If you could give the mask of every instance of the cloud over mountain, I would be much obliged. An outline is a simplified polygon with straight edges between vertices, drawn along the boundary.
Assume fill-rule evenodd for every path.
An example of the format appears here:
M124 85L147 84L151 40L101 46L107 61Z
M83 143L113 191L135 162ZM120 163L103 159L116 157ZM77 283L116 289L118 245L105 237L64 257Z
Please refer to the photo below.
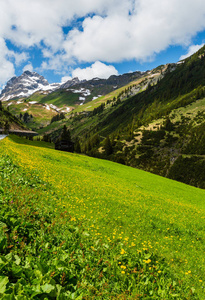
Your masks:
M158 53L171 45L182 45L189 46L192 42L192 37L198 32L205 29L205 2L201 0L179 0L96 0L57 0L28 0L2 0L0 14L0 83L14 75L16 66L28 58L31 50L35 48L39 49L42 54L41 68L53 70L57 72L68 71L70 66L80 62L93 63L99 61L110 63L119 62L126 60L146 61L151 59ZM12 53L11 44L16 48Z
M114 75L118 75L118 71L112 66L111 65L107 65L99 61L97 61L89 67L83 69L79 68L75 69L72 73L72 77L77 77L81 80L85 79L88 80L98 77L98 78L105 79L109 78L109 76Z
M181 56L180 59L181 60L185 59L190 56L196 52L205 45L204 44L204 43L200 45L191 45L188 50L187 54Z

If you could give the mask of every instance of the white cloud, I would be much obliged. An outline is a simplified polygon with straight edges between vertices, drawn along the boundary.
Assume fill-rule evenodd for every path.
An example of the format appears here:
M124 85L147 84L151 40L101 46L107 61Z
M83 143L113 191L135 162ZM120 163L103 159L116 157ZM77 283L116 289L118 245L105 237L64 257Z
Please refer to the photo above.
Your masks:
M17 66L20 66L21 64L29 59L29 57L28 53L22 52L23 53L18 53L13 51L9 51L9 56L14 58L15 62L16 67Z
M68 81L68 80L72 80L72 77L70 76L65 76L61 78L61 83L64 83Z
M113 65L107 65L99 61L94 62L91 66L84 68L77 68L73 70L69 71L72 73L72 76L65 76L61 78L61 83L65 83L67 81L72 79L73 78L78 77L80 81L85 79L88 80L98 77L96 78L106 79L110 77L112 75L118 75L118 72Z
M63 47L66 53L65 59L69 59L73 57L80 61L87 61L91 62L97 60L101 60L109 62L119 62L125 59L148 60L155 54L165 49L170 45L180 44L181 45L189 45L191 38L198 31L205 27L205 3L200 0L193 1L187 0L185 8L184 4L184 0L140 0L132 2L135 3L131 16L127 12L127 10L119 14L112 13L105 16L95 16L86 18L82 23L83 30L74 29L68 33L67 39L64 43ZM122 6L119 2L118 7Z
M11 78L11 77L15 76L15 71L14 67L12 63L4 59L2 61L1 59L0 72L0 86L5 85L3 84Z
M33 72L33 66L30 62L29 64L25 65L23 69L23 72L28 71Z
M11 63L8 59L8 55L9 57L10 53L6 46L5 42L0 36L0 87L8 80L15 75L15 71L13 63Z
M72 71L72 78L77 77L81 80L85 79L88 80L98 77L98 78L105 79L109 78L112 75L118 75L118 71L116 70L114 66L108 65L105 64L99 61L97 61L94 63L89 67L83 69L79 68L76 69Z
M0 21L0 37L3 41L8 40L21 49L24 54L14 53L12 54L5 45L0 58L4 58L1 63L8 66L5 77L10 73L14 73L13 59L17 65L28 59L26 52L32 51L32 47L39 47L42 51L44 59L41 66L42 70L48 69L66 73L70 64L81 62L89 62L102 61L111 63L134 59L138 61L145 61L154 58L155 54L165 49L171 45L182 45L188 47L192 42L192 38L199 32L205 29L205 1L199 0L177 0L88 0L42 0L1 0ZM73 29L65 35L62 28L70 25Z
M188 49L188 50L187 54L181 56L179 60L183 60L197 52L200 48L204 46L204 44L200 44L202 45L191 45Z
M61 44L61 53L56 56L51 55L51 52L46 52L48 59L45 67L56 70L61 70L74 62L92 62L100 60L111 63L134 59L138 61L147 61L154 58L155 54L165 49L171 45L179 45L188 46L191 42L192 37L199 31L205 29L205 3L200 0L186 0L186 7L183 0L123 0L121 1L111 0L103 6L100 0L97 10L97 3L94 8L89 11L97 13L91 17L87 16L82 23L82 28L79 29L76 27L69 31L66 37Z
M13 41L17 45L28 47L35 45L39 45L42 40L46 46L48 46L55 50L59 49L59 45L61 45L63 38L62 26L69 25L72 20L77 17L82 17L91 12L97 13L101 13L106 9L107 4L109 8L109 0L90 0L86 1L82 0L42 0L28 0L30 1L22 0L1 0L0 23L0 34Z

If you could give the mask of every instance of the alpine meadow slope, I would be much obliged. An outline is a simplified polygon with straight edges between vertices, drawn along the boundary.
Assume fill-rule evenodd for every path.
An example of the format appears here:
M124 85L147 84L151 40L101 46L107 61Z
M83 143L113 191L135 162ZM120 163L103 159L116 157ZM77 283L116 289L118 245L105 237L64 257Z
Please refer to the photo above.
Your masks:
M0 243L1 255L0 259L1 273L0 295L2 300L14 297L25 299L167 299L203 299L204 295L205 266L204 262L205 220L205 191L149 173L109 161L53 150L51 144L31 141L14 136L10 136L0 142L0 174L1 178L0 197L1 204Z

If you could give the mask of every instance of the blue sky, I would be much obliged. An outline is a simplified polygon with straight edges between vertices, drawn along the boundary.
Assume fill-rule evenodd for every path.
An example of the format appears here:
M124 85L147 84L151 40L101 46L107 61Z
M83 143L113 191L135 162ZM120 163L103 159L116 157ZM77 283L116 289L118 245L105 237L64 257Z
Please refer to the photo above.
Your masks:
M1 0L0 23L0 88L12 77L21 75L26 70L35 71L44 76L50 83L65 81L74 77L82 79L90 79L94 77L108 78L112 74L121 74L138 70L143 71L154 68L161 64L175 62L197 51L205 42L205 2L200 0L149 0L40 0Z

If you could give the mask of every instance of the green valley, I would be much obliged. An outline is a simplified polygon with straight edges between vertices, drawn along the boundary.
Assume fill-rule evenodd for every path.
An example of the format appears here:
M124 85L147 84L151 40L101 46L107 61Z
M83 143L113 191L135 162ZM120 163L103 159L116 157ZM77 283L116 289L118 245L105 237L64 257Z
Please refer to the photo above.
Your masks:
M204 132L205 120L205 103L204 74L205 70L204 57L204 47L194 55L177 65L169 64L154 70L149 74L126 86L96 100L80 106L67 115L66 119L52 124L39 130L39 135L48 134L52 142L58 137L64 124L69 128L73 141L78 140L81 147L81 152L91 156L108 159L114 161L187 183L201 188L205 188ZM106 139L110 140L110 151L106 151L105 147Z
M0 141L1 181L0 199L1 203L1 233L0 238L1 256L0 260L1 272L0 294L2 299L18 296L22 299L170 299L201 299L204 295L204 261L205 191L136 169L107 161L76 154L72 154L53 150L50 144L23 139L13 136Z

